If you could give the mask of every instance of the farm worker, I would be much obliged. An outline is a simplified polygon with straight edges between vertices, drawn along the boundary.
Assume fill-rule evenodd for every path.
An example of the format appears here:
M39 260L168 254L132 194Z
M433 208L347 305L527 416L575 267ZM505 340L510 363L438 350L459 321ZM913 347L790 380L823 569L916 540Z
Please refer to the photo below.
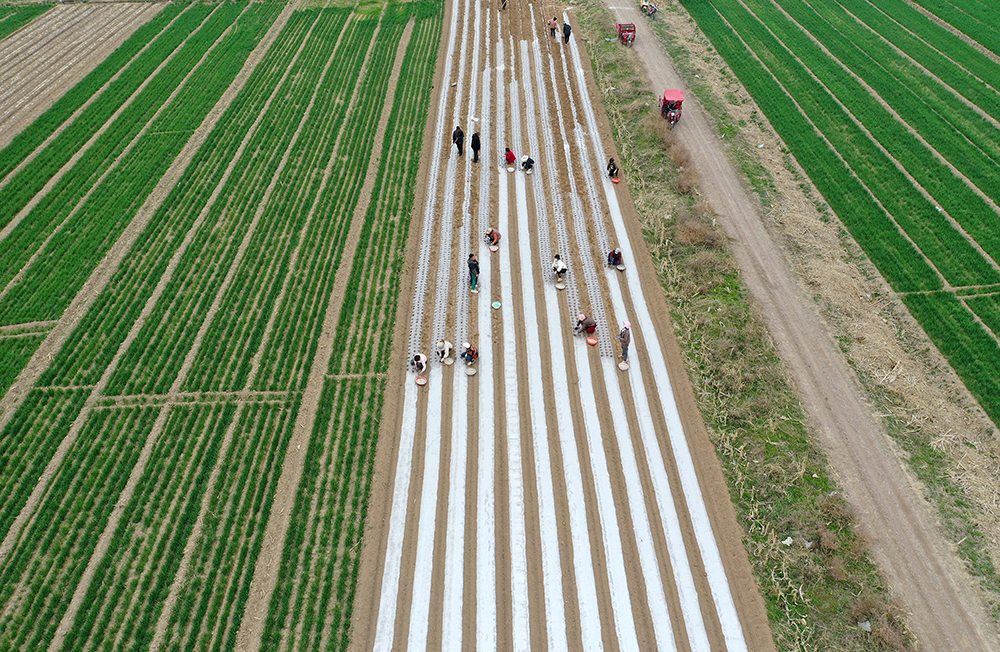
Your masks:
M421 374L426 370L427 362L427 357L421 353L417 353L412 359L410 365L411 369L415 371L416 373Z
M521 166L524 171L528 171L532 170L534 164L534 160L528 155L524 155L522 158L522 162Z
M623 361L628 362L628 350L631 340L630 328L631 326L630 322L624 322L623 328L619 334L618 337L622 347L622 357Z
M571 32L571 27L568 22L564 22L563 27L564 43L568 43L570 38Z
M437 346L437 351L439 356L439 360L442 362L449 357L453 349L453 344L445 339L441 339Z
M494 228L490 228L485 234L485 241L490 245L498 245L501 238L501 234Z
M511 151L509 148L505 148L505 159L508 165L513 165L516 160L516 156Z
M478 357L478 350L468 342L463 343L463 351L460 356L460 357L466 361L467 366L473 364Z
M477 287L478 283L478 278L480 271L479 263L474 253L469 255L467 264L468 264L470 276L470 286L472 291L478 291Z
M622 265L622 256L620 248L616 248L609 252L607 258L609 266L615 266Z
M453 143L457 146L459 155L463 157L464 135L464 131L459 127L461 126L456 126L452 136L453 138Z
M479 162L479 152L481 148L480 133L476 131L473 135L471 139L471 148L474 154L473 162Z
M619 174L619 168L615 162L614 158L610 158L607 168L608 176L611 178L617 178Z
M554 273L555 273L557 282L562 282L564 274L567 272L567 267L559 254L554 255L552 267Z
M585 331L589 334L593 334L596 329L596 321L591 317L589 317L583 313L579 313L575 329L575 333L581 333Z
M556 31L558 27L558 22L555 16L551 19L547 24L550 31L550 35L552 38L556 38Z

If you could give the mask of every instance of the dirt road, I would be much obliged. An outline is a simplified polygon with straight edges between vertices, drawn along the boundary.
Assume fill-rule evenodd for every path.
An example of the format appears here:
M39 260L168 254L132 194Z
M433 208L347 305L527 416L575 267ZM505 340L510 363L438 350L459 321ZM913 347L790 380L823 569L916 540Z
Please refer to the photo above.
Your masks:
M895 597L910 614L910 627L925 650L999 650L996 628L987 618L984 598L942 533L930 505L921 497L911 473L901 461L892 442L863 399L858 383L813 305L792 272L780 241L769 233L761 217L759 205L742 184L698 103L689 95L677 133L696 165L703 191L726 230L741 269L794 380L834 470L867 535L871 538L873 555L888 577ZM634 51L646 67L652 89L685 88L682 81L637 8L608 5L619 22L634 22L638 28Z

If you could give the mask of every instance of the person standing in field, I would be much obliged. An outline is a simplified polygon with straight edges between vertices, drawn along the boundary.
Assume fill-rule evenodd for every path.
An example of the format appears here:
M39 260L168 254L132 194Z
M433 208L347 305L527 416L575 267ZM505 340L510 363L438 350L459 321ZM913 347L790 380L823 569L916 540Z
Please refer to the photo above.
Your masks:
M475 254L474 253L469 255L468 261L468 265L470 277L470 288L472 292L478 292L478 277L480 273L480 266Z
M479 131L473 134L471 141L471 148L474 155L473 162L479 162L479 153L481 146L480 135Z
M547 24L550 31L550 35L552 38L556 38L556 31L558 27L558 21L554 15L553 18L549 20Z
M458 152L460 157L463 156L464 148L464 131L460 128L461 127L457 125L452 135L453 139L453 143L457 146Z
M564 22L563 26L564 44L568 44L570 38L571 32L571 27L568 22Z
M630 328L631 324L628 322L624 322L622 331L617 335L622 347L622 358L624 362L628 363L628 350L631 340Z

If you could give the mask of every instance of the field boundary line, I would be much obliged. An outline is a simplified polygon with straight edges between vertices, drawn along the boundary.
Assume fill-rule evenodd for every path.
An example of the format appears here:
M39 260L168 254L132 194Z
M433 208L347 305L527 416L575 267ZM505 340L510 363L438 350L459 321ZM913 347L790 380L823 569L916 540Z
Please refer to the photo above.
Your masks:
M244 608L234 647L242 651L257 652L261 647L265 617L277 584L283 549L300 483L309 440L312 436L320 400L336 338L336 327L339 320L346 287L352 266L342 264L355 259L365 215L373 199L372 192L383 153L384 137L394 104L403 59L412 35L415 19L411 17L404 30L398 45L380 118L372 142L372 151L376 153L370 159L360 197L365 198L356 205L343 250L342 263L336 273L316 352L312 362L302 401L275 491L278 497L271 509L250 587L250 595ZM355 110L363 81L367 77L371 54L381 27L381 21L372 39L360 77L362 83L356 84L348 114ZM331 173L334 155L324 174L324 183Z
M122 114L173 59L196 32L192 32L170 55L164 59L108 119L104 124L56 173L14 217L0 231L0 241L4 240L51 190L74 168L77 163L104 134L111 128ZM56 230L57 232L89 197L93 191L131 150L137 140L148 130L149 126L162 111L162 106L147 122L145 127L134 137L132 141L101 176L95 181L92 188L82 197L73 211ZM0 187L5 186L28 161L26 162L14 170L0 183ZM23 273L23 269L7 286L0 291L1 298ZM175 96L177 91L185 83L181 82L163 106L167 106ZM31 156L35 157L50 142L48 138ZM168 28L189 9L185 9L163 29ZM211 15L209 13L199 26L199 32ZM35 258L35 255L25 264L27 268ZM186 77L185 81L198 66L196 65ZM39 249L43 248L51 238L51 235ZM75 112L71 119L78 117ZM134 62L134 58L129 61L129 65ZM59 134L53 134L51 138L55 138ZM68 128L68 122L62 129ZM194 6L193 2L189 8Z
M137 394L112 397L104 396L99 399L94 408L125 408L170 405L207 405L234 401L241 402L283 402L297 397L302 392L297 390L279 391L238 390L234 391L181 392L162 394ZM65 389L79 389L86 386L73 386Z

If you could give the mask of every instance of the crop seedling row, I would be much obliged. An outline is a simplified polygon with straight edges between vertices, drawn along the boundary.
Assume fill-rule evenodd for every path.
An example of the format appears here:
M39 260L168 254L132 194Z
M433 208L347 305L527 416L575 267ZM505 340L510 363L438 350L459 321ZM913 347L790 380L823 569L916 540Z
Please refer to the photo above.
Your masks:
M256 208L261 204L270 178L288 147L305 109L299 94L312 90L305 76L297 73L308 68L310 53L308 49L295 65L237 164L221 195L209 211L209 218L181 259L173 277L135 341L126 354L126 360L109 382L109 393L165 393L171 385L237 253L238 248L252 222ZM210 266L202 261L213 261Z
M78 584L92 552L153 424L154 409L136 410L100 410L92 412L54 479L29 528L23 533L0 570L0 601L12 606L0 615L0 635L12 649L44 649L54 632L68 601L65 596ZM23 597L19 601L8 602L15 591Z
M357 542L364 527L384 390L384 379L367 375L385 369L386 360L368 355L357 366L362 378L341 380L328 377L325 383L286 542L276 592L272 600L264 636L265 648L314 649L323 641L332 649L346 649L358 569ZM411 206L429 100L429 91L441 29L441 17L437 6L419 5L411 8L417 20L402 67L385 138L382 162L376 177L385 184L377 183L366 221L397 222L395 239L384 239L381 245L362 244L355 257L354 274L360 269L372 277L399 272L398 255L405 244L407 221L390 208ZM371 342L380 338L380 329L394 321L396 283L384 303L364 301L365 305L382 306L386 313L369 332ZM345 300L339 328L356 330L364 326L365 312L348 313ZM336 355L331 362L331 373L336 373L341 363ZM393 202L383 201L394 192L404 195ZM380 255L366 254L368 245ZM358 265L368 255L370 265ZM395 19L404 22L409 18L404 14Z
M166 271L167 265L201 210L205 207L213 189L220 183L226 166L235 156L239 145L297 49L308 25L294 16L208 139L139 239L130 255L76 330L41 380L42 384L65 385L89 385L97 381L150 297L157 282ZM209 216L205 229L216 229L217 210Z
M7 147L0 151L0 180L4 179L48 138L117 74L123 73L70 124L40 156L49 156L46 163L36 170L58 170L93 134L137 87L170 51L165 49L149 47L146 52L138 56L141 49L158 41L169 24L179 13L193 5L168 4L153 19L141 26L121 45L82 80L60 98L32 124L16 136ZM139 68L157 62L144 75ZM24 176L20 181L36 183L40 180ZM52 175L42 173L40 178L47 181ZM13 205L5 206L4 215L8 215ZM73 136L64 136L69 131Z
M88 159L78 161L67 174L83 185L81 176L88 171L90 177L100 174L99 164L109 164L121 149L114 148L127 133L127 117L124 113L108 124L113 115L178 47L209 15L210 10L198 5L191 5L194 9L188 10L169 26L162 30L148 47L98 99L94 102L23 169L15 175L0 192L0 224L5 226L86 143L98 130L107 125L109 130L92 146L100 149ZM34 125L25 132L24 138L31 141L21 146L16 140L1 154L4 177L32 151L23 151L35 141L40 142L43 131L37 134ZM48 195L64 192L73 186L66 181L52 189ZM46 120L48 114L43 114L41 120Z
M240 617L249 594L249 586L260 550L263 537L298 407L297 403L258 403L249 407L234 434L233 441L209 502L208 515L201 537L195 544L195 553L184 585L181 589L176 608L169 619L164 649L188 650L196 648L199 642L206 642L211 649L232 649Z
M317 191L345 110L358 82L361 62L375 27L374 21L354 22L351 35L343 40L336 53L320 52L350 66L347 70L332 65L325 78L311 83L319 92L315 98L315 107L305 124L262 217L261 227L254 234L247 253L211 327L184 387L186 391L205 391L243 388L246 383L252 359L260 349L265 328L275 309L275 303L288 275L301 273L299 269L289 270L292 255L297 246L308 248L308 240L302 234L308 213L314 206ZM324 30L341 30L346 18L344 12L337 12ZM322 39L332 44L337 42L336 33ZM305 262L300 256L297 262L300 266ZM313 220L323 220L326 216L317 216ZM336 120L336 129L329 123ZM322 66L313 67L319 72Z
M962 294L975 295L997 286L997 269L946 228L935 204L915 197L912 183L881 162L845 113L839 111L830 99L837 96L878 141L995 262L1000 256L1000 241L993 227L995 211L949 170L894 117L879 104L867 100L867 90L819 50L804 32L773 6L754 0L743 5L719 0L712 6L686 2L688 9L743 82L820 191L894 289L901 292L940 289L940 282L914 264L901 265L886 251L885 240L896 239L897 226L885 220L859 220L859 212L847 210L859 197L848 188L851 176L838 170L827 154L811 142L814 123L834 148L946 277ZM835 7L806 6L797 0L778 0L778 4L791 16L891 105L923 137L972 179L988 197L999 184L995 168L996 134L981 130L982 122L952 108L957 100L926 79L917 84L913 65L876 38L854 19ZM978 310L987 326L996 320L991 297L974 297L961 302L950 292L904 295L904 301L992 418L1000 418L996 378L1000 376L1000 347L969 310ZM851 0L843 4L888 34L895 29L878 13ZM910 39L902 39L899 46L918 51L925 47ZM900 19L923 21L893 3ZM747 54L747 48L761 58L766 68ZM946 124L952 115L962 131ZM952 76L960 80L964 74L958 68ZM809 70L801 69L791 53ZM907 85L921 91L918 98ZM913 56L931 56L925 50ZM970 165L980 168L968 175Z
M52 233L54 229L70 216L87 193L92 191L99 176L107 171L131 140L135 137L211 43L192 37L187 44L120 115L110 128L105 132L62 179L35 206L8 237L0 242L0 257L10 261L10 265L0 269L0 285L6 285ZM0 299L0 319L7 323L17 323L22 318L16 314L23 305L23 300L11 302L11 297L16 291ZM121 194L112 196L118 200L103 208L116 211L121 209L120 203L131 198ZM48 296L40 296L31 288L26 294L28 301L45 300ZM68 224L64 230L75 240L74 227ZM142 157L142 148L135 147L131 158ZM5 188L17 188L20 184L16 180ZM220 34L223 26L216 21L215 26ZM19 176L32 173L27 167ZM87 203L93 207L94 199L92 195ZM19 286L25 286L27 282L23 279ZM80 209L77 214L84 213L86 209ZM154 153L146 151L146 157Z
M100 648L114 640L119 628L141 626L146 623L125 623L118 617L117 606L134 602L161 606L166 590L158 578L175 574L198 512L209 474L216 463L223 435L237 409L235 405L163 407L170 412L166 426L155 442L148 462L131 498L126 505L106 552L98 566L84 601L66 637L65 648L82 650ZM130 649L136 641L123 641L122 649Z
M260 21L245 28L231 30L195 71L177 96L172 110L168 108L137 143L135 148L95 191L62 231L56 234L45 250L45 255L32 265L28 273L0 304L0 313L7 304L16 318L27 321L57 318L93 269L133 217L187 140L177 134L190 134L229 85L266 27ZM234 20L241 9L241 5L224 5L219 11L220 20L230 13L229 20ZM202 55L192 51L190 69ZM207 33L204 40L213 41Z
M799 62L753 18L736 11L733 16L745 18L747 41L817 127L827 138L852 169L933 264L955 285L971 285L996 282L1000 276L968 241L963 238L928 200L917 191L906 177L860 128L853 124L848 114L836 104L830 94L816 81L812 80ZM800 32L794 30L786 41L798 40L798 59L813 64L811 69L834 95L844 98L854 93L864 93L864 89L831 65L825 56ZM920 145L880 107L870 103L855 102L855 115L882 132L888 124L899 129L889 137L899 137L918 150ZM776 21L773 29L780 34L780 15L766 16ZM978 198L966 188L973 204ZM933 168L933 163L925 163L921 166Z

